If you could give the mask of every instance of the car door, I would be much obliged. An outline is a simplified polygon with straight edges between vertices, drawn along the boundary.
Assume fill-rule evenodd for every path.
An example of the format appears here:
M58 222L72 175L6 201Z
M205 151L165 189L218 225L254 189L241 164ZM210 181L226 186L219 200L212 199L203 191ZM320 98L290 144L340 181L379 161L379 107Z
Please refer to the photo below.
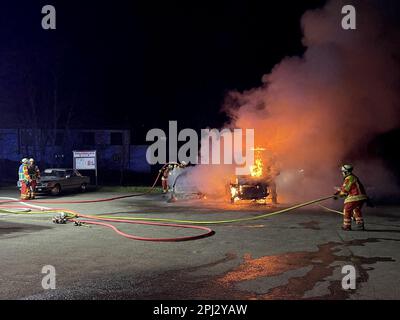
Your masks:
M72 170L65 170L64 176L63 183L64 184L63 189L69 189L69 190L74 188L76 182L74 181L73 172Z
M79 171L75 170L74 171L75 175L77 176L78 186L79 187L81 187L82 184L88 184L87 178L81 175Z
M76 189L80 187L81 185L81 177L78 175L77 174L75 170L68 170L68 174L70 183L69 183L72 189Z

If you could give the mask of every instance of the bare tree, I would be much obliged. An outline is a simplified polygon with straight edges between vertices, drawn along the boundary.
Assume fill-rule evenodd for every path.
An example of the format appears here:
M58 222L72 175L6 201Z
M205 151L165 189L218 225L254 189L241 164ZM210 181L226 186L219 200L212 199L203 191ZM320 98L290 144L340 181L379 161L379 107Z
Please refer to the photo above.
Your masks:
M74 115L74 106L77 88L73 88L66 92L63 85L67 80L63 78L64 74L64 66L61 57L50 63L33 54L34 59L21 65L25 66L19 70L22 79L21 86L25 97L19 105L19 122L22 127L26 128L25 133L30 138L24 147L27 155L32 153L43 161L45 165L55 165L55 161L54 157L49 157L48 153L54 153L57 148L57 133L63 134L66 138ZM64 138L61 146L65 148L66 139Z

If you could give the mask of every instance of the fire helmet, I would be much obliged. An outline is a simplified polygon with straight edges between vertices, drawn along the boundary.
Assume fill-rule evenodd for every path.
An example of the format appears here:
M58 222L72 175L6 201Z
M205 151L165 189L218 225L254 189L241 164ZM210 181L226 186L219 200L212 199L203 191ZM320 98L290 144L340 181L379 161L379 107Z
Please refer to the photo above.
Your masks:
M30 158L29 161L30 163L34 163L36 161L32 158Z
M23 158L21 161L22 164L26 164L30 161L26 158Z
M345 176L346 176L352 173L353 169L353 166L349 164L346 164L341 167L341 171L344 177Z

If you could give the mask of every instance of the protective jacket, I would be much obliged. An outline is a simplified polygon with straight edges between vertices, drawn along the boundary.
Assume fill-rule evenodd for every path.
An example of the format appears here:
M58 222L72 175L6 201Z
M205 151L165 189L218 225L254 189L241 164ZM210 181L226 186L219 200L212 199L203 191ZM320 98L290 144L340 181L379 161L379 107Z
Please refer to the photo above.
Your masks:
M38 167L39 166L34 165L33 166L29 166L28 169L29 175L32 180L36 180L40 178L40 171Z
M347 176L346 176L340 191L340 195L341 197L345 197L345 199L344 203L348 203L358 201L367 200L367 196L364 187L360 181L355 175L351 174Z
M28 168L28 165L24 164L21 164L19 168L19 181L21 181L28 182L30 179Z

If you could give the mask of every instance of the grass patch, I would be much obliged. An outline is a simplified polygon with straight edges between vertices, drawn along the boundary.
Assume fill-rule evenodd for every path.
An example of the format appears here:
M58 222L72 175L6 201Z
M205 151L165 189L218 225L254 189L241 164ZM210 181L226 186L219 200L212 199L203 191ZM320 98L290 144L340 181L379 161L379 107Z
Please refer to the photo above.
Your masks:
M140 193L149 192L151 188L152 187L144 186L101 186L103 187L99 187L99 191L106 192L110 192L129 193ZM162 192L162 188L160 187L155 187L152 191L152 193L160 193Z

